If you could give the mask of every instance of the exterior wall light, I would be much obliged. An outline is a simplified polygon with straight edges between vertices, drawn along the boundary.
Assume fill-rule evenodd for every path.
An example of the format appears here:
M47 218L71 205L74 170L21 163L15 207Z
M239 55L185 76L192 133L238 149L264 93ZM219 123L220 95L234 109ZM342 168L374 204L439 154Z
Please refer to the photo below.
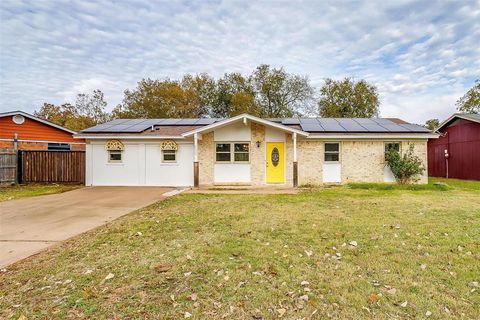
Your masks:
M261 142L260 141L256 141L256 144L257 148L260 148Z

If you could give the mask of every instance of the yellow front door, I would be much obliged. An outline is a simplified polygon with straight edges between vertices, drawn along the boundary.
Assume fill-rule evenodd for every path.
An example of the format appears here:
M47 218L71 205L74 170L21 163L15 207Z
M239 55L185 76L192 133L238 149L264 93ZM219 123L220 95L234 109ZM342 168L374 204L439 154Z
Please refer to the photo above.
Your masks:
M266 143L266 182L270 184L277 183L284 183L284 142L275 142L273 143Z

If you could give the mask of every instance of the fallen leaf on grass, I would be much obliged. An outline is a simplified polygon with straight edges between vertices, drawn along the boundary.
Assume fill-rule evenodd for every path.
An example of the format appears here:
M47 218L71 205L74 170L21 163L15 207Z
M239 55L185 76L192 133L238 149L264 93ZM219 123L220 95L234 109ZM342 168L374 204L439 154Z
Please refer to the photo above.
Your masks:
M161 273L169 271L172 267L173 266L168 265L164 265L161 264L154 266L154 270L159 273Z
M374 303L378 301L379 299L378 295L374 293L371 293L368 297L368 302L370 303Z
M277 308L277 312L279 316L280 317L281 317L286 313L286 309L282 308L278 309Z

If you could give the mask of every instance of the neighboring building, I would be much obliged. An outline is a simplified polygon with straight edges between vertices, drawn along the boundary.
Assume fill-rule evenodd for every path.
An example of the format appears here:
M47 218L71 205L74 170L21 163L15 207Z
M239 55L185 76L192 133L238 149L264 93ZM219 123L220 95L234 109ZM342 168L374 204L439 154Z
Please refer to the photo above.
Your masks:
M21 150L85 150L85 142L81 139L74 139L73 136L76 132L65 128L21 111L11 111L13 112L0 113L0 149Z
M86 185L131 185L138 186L149 185L175 186L250 185L254 186L275 185L291 186L312 184L360 182L394 182L391 171L383 165L385 148L395 148L403 151L413 144L415 152L427 167L427 139L438 136L423 127L403 122L398 119L349 119L315 118L264 119L244 114L227 119L119 119L84 130L75 137L86 139ZM426 173L420 177L419 183L427 183Z
M437 130L440 134L440 138L428 141L429 176L474 180L480 180L480 115L476 114L460 114L454 114L443 122Z

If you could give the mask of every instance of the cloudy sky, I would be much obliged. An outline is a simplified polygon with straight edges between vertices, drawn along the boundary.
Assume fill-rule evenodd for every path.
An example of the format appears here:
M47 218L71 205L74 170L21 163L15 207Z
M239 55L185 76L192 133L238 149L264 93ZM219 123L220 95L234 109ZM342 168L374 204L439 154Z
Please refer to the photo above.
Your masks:
M208 73L216 77L228 72L248 73L261 63L284 68L289 72L307 75L317 89L326 77L338 79L345 77L363 78L379 87L381 99L381 116L402 118L412 122L422 123L429 118L445 118L455 110L455 101L467 91L480 76L480 1L337 1L153 1L149 0L127 1L19 1L1 0L0 5L0 111L20 109L31 113L45 102L59 103L73 102L77 93L88 93L95 89L103 90L111 108L121 101L125 88L134 88L141 78L179 78L185 73Z

